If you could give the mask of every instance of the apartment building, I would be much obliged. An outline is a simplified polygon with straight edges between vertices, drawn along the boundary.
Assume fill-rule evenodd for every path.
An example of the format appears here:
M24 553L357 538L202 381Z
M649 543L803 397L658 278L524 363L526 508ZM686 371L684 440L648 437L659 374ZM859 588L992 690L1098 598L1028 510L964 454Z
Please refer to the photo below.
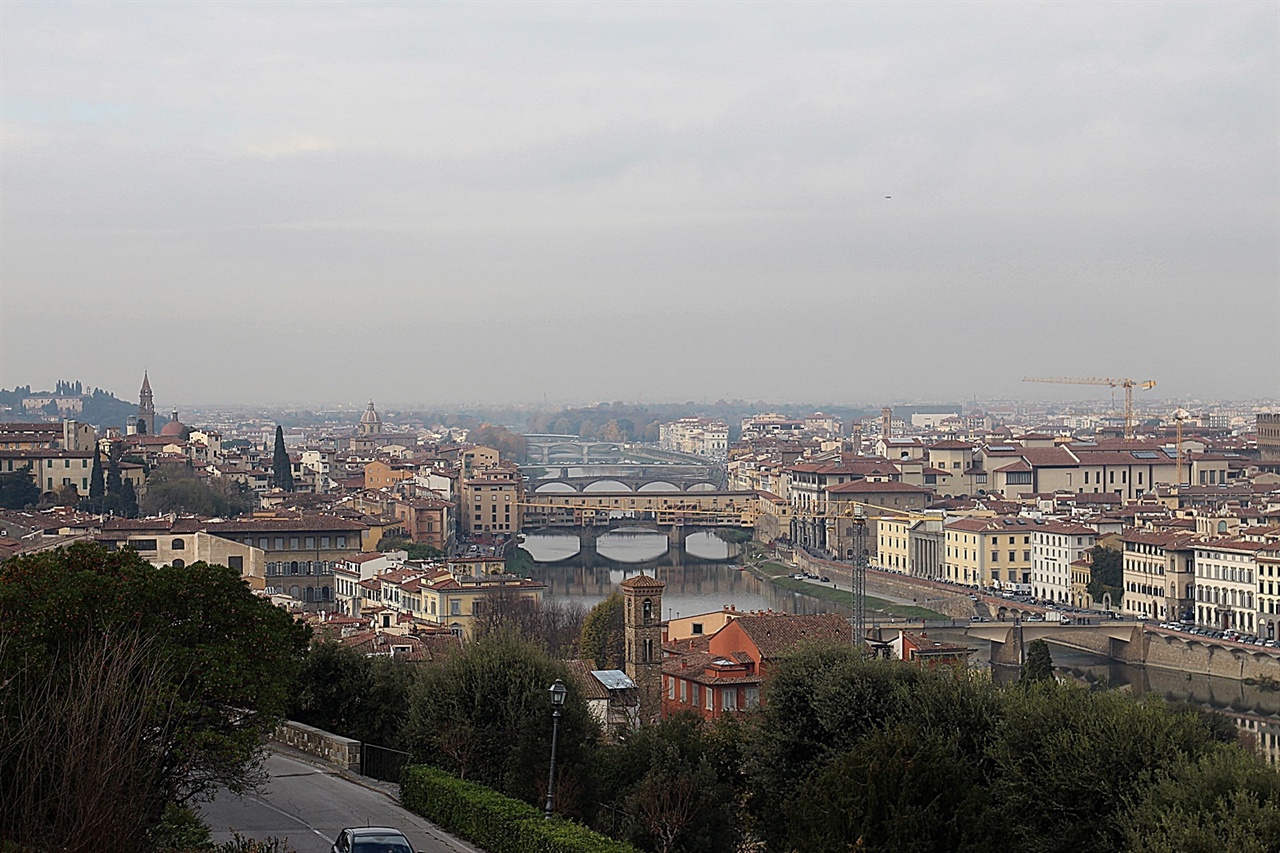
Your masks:
M1031 575L1032 595L1037 598L1068 604L1072 601L1072 564L1082 559L1097 542L1097 530L1084 525L1064 522L1036 520L1031 534L1032 554L1032 570Z
M689 454L721 458L726 457L728 452L728 428L724 421L701 418L689 417L659 426L659 444L662 449Z
M368 527L364 523L327 515L278 512L274 513L256 513L251 517L208 524L206 529L212 534L259 548L264 552L266 586L275 593L290 595L307 609L331 609L334 598L333 568L339 563L350 559L361 553L362 533Z
M1035 521L1023 518L998 517L989 519L975 518L960 519L946 524L944 567L947 581L982 588L1007 589L1030 592L1032 569L1032 531Z
M1254 634L1258 623L1258 553L1274 547L1268 543L1238 539L1217 539L1194 544L1195 610L1196 623L1201 626L1224 630L1230 629Z
M1195 545L1198 540L1191 532L1132 529L1119 537L1123 550L1123 612L1141 619L1182 619L1190 608L1195 597Z
M461 522L463 532L472 537L496 534L512 534L521 529L523 484L519 471L514 465L501 465L477 471L471 478L463 480L460 489L462 508Z

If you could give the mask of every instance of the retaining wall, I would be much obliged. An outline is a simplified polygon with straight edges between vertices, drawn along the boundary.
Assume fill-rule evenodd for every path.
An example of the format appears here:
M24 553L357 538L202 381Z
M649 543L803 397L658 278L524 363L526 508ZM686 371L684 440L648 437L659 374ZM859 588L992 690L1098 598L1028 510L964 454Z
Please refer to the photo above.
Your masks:
M292 721L284 721L273 734L272 739L350 771L359 772L361 765L361 744L358 740L342 737L307 725Z

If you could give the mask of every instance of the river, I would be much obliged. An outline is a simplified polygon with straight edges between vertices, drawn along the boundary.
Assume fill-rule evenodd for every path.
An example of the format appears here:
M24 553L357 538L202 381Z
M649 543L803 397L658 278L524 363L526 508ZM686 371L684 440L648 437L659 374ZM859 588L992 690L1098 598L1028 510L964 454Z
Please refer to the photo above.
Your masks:
M548 585L548 601L576 601L589 608L619 588L622 581L642 572L662 579L667 585L663 597L664 617L671 619L733 607L741 611L770 610L800 614L838 612L849 618L853 610L795 592L781 590L733 566L736 547L707 532L689 535L684 552L669 544L665 534L641 530L612 532L598 537L595 555L581 554L576 536L561 534L529 534L521 545L538 561L532 576ZM1280 693L1232 680L1118 663L1103 657L1051 644L1051 652L1058 675L1098 689L1117 689L1136 694L1156 693L1170 700L1190 702L1228 716L1255 741L1258 749L1274 764L1280 763ZM990 646L958 634L930 631L941 639L964 643L979 649L974 659L982 666L989 666ZM998 681L1016 680L1017 672L992 666L992 677Z

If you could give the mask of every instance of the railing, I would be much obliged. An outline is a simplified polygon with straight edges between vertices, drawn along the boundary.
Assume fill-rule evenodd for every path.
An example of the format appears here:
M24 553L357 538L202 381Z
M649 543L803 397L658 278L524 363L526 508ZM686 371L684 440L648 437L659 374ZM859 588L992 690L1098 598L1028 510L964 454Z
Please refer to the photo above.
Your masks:
M409 753L371 744L365 743L361 745L361 756L360 775L388 782L399 782L402 770L409 757Z

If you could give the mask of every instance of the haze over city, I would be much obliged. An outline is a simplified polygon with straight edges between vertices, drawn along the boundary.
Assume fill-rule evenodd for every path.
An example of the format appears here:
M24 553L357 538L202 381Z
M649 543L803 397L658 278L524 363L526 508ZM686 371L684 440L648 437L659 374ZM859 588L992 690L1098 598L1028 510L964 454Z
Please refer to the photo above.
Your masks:
M1102 396L1097 389L1022 385L1023 376L1123 376L1160 381L1156 395L1255 399L1280 394L1277 134L1280 26L1272 3L1086 4L170 4L6 2L1 10L0 387L77 378L131 397L145 367L178 402L669 400L728 398L837 401Z

